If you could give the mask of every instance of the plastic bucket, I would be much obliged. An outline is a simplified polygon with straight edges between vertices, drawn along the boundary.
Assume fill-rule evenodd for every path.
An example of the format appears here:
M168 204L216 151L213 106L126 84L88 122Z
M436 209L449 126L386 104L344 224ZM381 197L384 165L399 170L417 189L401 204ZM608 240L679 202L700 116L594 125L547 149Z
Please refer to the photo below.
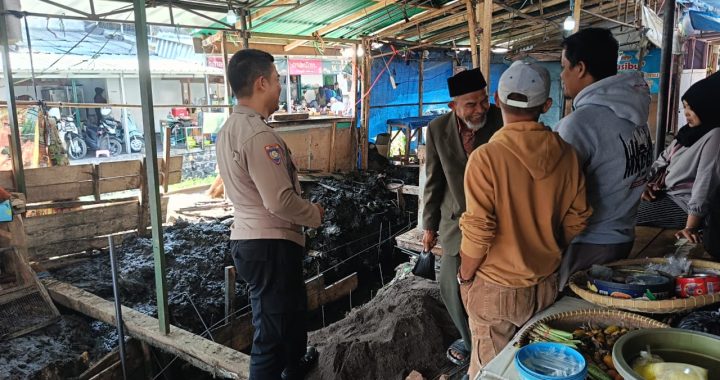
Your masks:
M579 352L572 348L558 343L533 343L522 348L516 353L514 363L522 380L584 380L587 374L587 364L584 358Z

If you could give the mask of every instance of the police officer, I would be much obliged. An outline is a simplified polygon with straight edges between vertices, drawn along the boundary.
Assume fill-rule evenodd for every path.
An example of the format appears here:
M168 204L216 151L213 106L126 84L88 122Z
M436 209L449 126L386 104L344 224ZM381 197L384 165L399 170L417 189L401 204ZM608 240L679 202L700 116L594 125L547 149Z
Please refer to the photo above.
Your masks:
M317 351L309 347L306 351L307 334L303 316L307 306L302 264L305 242L302 226L319 227L324 213L323 208L302 198L300 185L290 152L282 138L266 124L266 119L277 110L281 88L279 77L271 55L258 50L246 49L235 53L228 64L227 77L238 103L218 134L217 143L217 161L227 196L234 204L234 223L231 228L231 249L238 276L249 284L254 331L250 368L250 380L301 379L317 360Z

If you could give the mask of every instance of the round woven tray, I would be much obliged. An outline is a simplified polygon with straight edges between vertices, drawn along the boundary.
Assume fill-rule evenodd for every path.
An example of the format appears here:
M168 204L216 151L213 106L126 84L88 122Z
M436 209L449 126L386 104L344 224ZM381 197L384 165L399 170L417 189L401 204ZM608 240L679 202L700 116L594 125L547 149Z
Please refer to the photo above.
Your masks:
M604 328L613 325L630 329L647 328L668 328L669 326L650 318L623 311L607 309L587 309L553 314L540 319L534 323L525 327L520 333L517 343L520 347L529 343L529 332L539 324L543 323L553 328L571 332L587 323L591 323L599 327Z
M694 309L715 303L720 302L720 293L684 298L652 301L637 299L624 299L601 295L587 289L588 278L585 271L575 273L570 279L569 285L572 290L579 296L585 300L594 304L607 307L645 313L655 313L659 314L680 312ZM668 259L660 258L654 258L650 259L632 259L619 261L605 265L610 267L617 266L640 265L646 265L650 263L666 263ZM720 263L702 260L691 260L691 264L693 268L702 269L709 269L720 270Z

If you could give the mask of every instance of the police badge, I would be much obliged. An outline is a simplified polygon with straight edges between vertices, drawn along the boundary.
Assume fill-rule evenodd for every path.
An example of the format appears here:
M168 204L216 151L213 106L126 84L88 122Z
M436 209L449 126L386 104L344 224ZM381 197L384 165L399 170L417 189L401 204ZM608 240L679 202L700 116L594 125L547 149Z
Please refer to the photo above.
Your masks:
M279 144L274 144L270 145L266 145L265 148L266 153L270 160L277 165L280 165L282 158L282 154L281 156L282 149Z

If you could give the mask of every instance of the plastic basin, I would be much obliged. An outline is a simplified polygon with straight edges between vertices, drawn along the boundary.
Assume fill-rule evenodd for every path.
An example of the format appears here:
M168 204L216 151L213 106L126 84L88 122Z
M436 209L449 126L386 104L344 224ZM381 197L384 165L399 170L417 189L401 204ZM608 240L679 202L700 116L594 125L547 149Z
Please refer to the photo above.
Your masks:
M641 376L632 370L632 363L639 355L640 351L647 351L648 345L653 355L657 355L667 362L676 362L694 365L708 370L708 379L720 379L720 337L710 334L687 330L672 328L665 329L645 329L630 332L618 339L613 348L612 356L617 372L627 380L644 380Z
M558 343L533 343L522 348L516 353L514 363L522 380L581 380L585 379L587 372L587 363L581 354L572 348Z

